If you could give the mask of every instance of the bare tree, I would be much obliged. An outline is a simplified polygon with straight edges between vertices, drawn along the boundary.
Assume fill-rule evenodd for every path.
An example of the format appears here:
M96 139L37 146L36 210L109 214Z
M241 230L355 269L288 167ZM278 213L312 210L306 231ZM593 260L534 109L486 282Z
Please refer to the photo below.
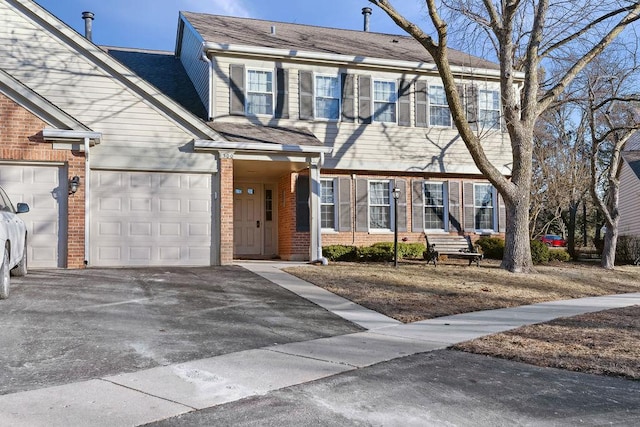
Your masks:
M504 198L507 215L505 252L501 267L509 271L525 273L533 271L528 230L532 169L533 135L536 120L563 92L581 70L603 51L629 24L640 19L640 2L602 0L598 2L568 0L551 5L548 0L509 0L493 1L451 0L447 1L425 0L427 11L436 33L434 38L399 13L388 0L368 0L389 15L396 24L423 45L434 60L443 84L454 122L477 167L498 190ZM468 23L468 27L462 26L456 28L475 28L484 33L494 50L500 66L500 80L502 112L511 143L513 166L511 179L507 179L489 159L483 149L480 136L467 120L448 57L449 26L440 11L452 12ZM549 80L540 84L540 71L543 60L560 65L549 76ZM524 77L520 91L516 85L516 71L523 71ZM567 48L578 54L576 61L568 62Z
M557 103L542 114L537 121L534 136L532 190L530 216L530 230L532 238L547 233L550 227L565 230L568 243L568 250L572 257L576 258L576 230L578 207L584 205L589 197L590 167L590 149L587 145L585 138L588 134L588 122L586 112L566 93Z
M640 96L637 91L638 82L640 77L640 67L632 57L620 58L614 55L595 62L584 72L583 81L586 101L583 105L588 118L591 141L591 174L590 191L594 202L604 217L606 230L604 237L604 243L601 266L606 269L614 269L618 232L619 213L618 209L619 193L619 180L622 168L622 151L626 143L640 127Z

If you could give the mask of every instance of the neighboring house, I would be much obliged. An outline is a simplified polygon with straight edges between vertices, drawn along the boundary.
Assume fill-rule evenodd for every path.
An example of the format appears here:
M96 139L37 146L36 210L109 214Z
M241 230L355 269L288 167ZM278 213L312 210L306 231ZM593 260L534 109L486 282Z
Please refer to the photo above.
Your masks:
M618 207L620 215L618 226L619 235L640 238L640 133L636 133L627 143L625 149L622 153L623 163L620 178L619 206Z
M156 265L213 265L230 263L234 257L313 259L321 257L321 245L340 243L359 245L392 240L394 217L392 189L399 187L398 230L407 241L424 241L424 231L476 234L498 233L504 229L504 209L493 187L483 179L454 128L433 63L420 45L406 37L181 12L176 54L98 47L30 0L0 0L0 56L0 181L14 200L31 203L29 253L31 266L58 267ZM455 51L450 52L470 121L484 134L487 153L506 175L510 174L510 145L500 123L499 72L496 64ZM80 189L70 195L68 182L78 176Z

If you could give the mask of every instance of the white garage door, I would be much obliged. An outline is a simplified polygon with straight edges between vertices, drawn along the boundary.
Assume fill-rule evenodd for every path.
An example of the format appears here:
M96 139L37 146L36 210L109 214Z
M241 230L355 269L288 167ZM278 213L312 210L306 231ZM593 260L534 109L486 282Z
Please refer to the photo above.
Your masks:
M150 266L181 265L211 265L211 214L212 176L208 174L192 174L140 172L92 171L91 194L90 266Z
M0 164L0 184L5 189L14 205L19 202L24 202L30 205L30 212L19 216L27 223L28 234L28 268L66 267L66 245L67 191L65 168L58 166L41 166ZM60 186L61 181L64 185Z

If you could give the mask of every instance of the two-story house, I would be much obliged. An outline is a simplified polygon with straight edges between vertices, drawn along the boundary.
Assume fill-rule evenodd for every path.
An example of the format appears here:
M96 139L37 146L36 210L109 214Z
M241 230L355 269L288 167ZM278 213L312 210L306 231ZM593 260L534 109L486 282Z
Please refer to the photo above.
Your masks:
M33 208L24 217L29 226L29 254L31 266L52 267L156 265L213 265L229 263L236 257L318 259L323 245L338 243L362 245L391 239L396 219L401 237L409 241L424 241L423 232L483 234L502 231L505 212L493 187L479 173L452 123L440 80L427 52L414 39L400 36L181 12L175 52L170 54L98 47L30 0L0 0L0 55L0 183L15 201L27 201ZM501 126L497 65L452 49L450 54L470 120L483 135L490 159L509 175L510 146ZM392 195L395 187L399 192L397 213Z
M286 259L305 259L319 256L314 246L340 243L361 245L390 240L397 214L398 230L405 241L424 241L424 231L479 234L500 232L504 227L504 210L495 189L480 175L455 128L436 68L425 49L411 37L184 12L180 13L175 56L180 59L206 109L210 126L234 145L195 141L195 151L212 151L228 158L229 170L233 170L233 185L220 191L233 194L234 256L279 256ZM501 124L498 65L452 49L449 53L469 118L484 136L485 149L493 162L510 174L511 149ZM306 164L291 155L311 149L329 149ZM393 188L399 189L398 211L394 210Z

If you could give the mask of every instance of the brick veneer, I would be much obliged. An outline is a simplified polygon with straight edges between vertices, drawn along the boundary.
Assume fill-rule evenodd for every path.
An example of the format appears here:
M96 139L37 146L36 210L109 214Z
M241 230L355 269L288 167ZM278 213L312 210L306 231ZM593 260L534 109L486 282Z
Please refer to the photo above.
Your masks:
M278 186L279 203L278 212L278 244L280 257L285 260L309 260L310 233L296 231L296 182L299 175L298 173L284 175L279 181Z
M47 125L33 114L0 93L0 161L30 162L50 162L65 163L69 177L80 176L81 182L85 182L85 162L84 153L67 150L53 150L53 144L43 142L42 131ZM84 192L82 187L78 192L68 198L67 237L68 235L66 267L71 268L84 268L84 245L85 229Z
M234 196L233 171L233 158L222 153L220 157L219 168L220 190L220 263L223 265L233 264L234 240L234 220L233 222L234 214L233 202Z

